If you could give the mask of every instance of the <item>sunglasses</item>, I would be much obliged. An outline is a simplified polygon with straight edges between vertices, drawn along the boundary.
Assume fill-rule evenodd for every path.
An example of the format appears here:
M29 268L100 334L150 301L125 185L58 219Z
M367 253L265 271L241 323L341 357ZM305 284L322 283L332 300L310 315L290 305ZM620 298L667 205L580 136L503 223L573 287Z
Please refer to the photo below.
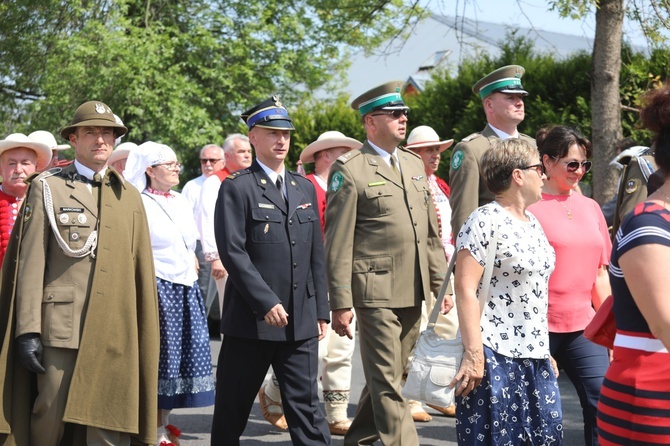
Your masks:
M371 116L391 115L394 119L398 119L402 116L408 117L409 109L397 109L395 110L385 111L385 112L373 114Z
M543 164L542 163L538 163L538 164L531 165L518 167L518 169L522 170L533 169L537 172L541 178L544 173L545 175L545 168Z
M579 161L569 161L571 162L562 161L566 166L567 172L572 173L576 172L581 166L585 175L587 173L592 169L592 161L577 162ZM556 159L558 162L558 158L553 158Z
M203 164L207 164L208 162L212 164L214 164L222 160L223 159L207 158L200 158L200 163Z

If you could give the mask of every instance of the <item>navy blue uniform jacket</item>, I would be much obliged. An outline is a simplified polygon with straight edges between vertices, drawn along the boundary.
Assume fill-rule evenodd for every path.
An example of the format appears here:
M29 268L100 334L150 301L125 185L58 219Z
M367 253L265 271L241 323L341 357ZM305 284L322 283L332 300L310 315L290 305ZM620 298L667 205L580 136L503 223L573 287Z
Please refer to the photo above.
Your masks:
M229 275L226 286L221 325L223 335L252 339L278 341L298 341L318 336L317 319L330 321L325 270L324 251L315 190L311 182L295 172L285 171L287 203L258 163L254 161L250 168L233 173L222 182L215 210L215 236L221 260ZM264 316L278 303L282 304L288 314L288 325L282 328L272 327L264 321Z

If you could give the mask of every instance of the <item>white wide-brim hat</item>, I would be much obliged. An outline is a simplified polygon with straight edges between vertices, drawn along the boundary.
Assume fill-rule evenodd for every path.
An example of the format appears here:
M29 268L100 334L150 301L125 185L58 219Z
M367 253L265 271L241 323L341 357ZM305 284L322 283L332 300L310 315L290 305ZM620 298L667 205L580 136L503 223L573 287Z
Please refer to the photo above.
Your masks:
M138 145L134 143L130 142L124 142L126 143L119 144L112 152L108 160L108 164L110 165L118 161L128 157L131 151L137 149Z
M316 141L308 145L300 154L300 160L304 163L314 163L314 156L318 151L339 147L345 147L351 150L360 149L363 144L355 139L347 137L339 131L328 131L321 134Z
M58 144L53 134L47 131L42 130L38 130L33 132L28 135L28 138L33 141L47 145L52 150L66 150L70 148L70 145L66 144Z
M407 140L406 149L413 149L423 147L439 146L439 152L441 153L451 146L453 143L453 139L441 141L434 129L428 126L418 126L412 130Z
M52 155L52 149L47 145L43 143L34 141L24 134L20 133L14 133L7 136L4 140L0 140L0 155L8 150L18 148L27 148L35 151L37 157L36 166L36 171L41 171L45 169L51 161Z

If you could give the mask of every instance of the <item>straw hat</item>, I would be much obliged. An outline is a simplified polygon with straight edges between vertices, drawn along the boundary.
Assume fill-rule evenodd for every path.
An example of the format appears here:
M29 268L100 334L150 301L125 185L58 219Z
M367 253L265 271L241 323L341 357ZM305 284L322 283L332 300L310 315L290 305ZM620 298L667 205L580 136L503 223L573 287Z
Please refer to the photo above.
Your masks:
M52 151L50 147L43 143L34 141L24 134L20 133L14 133L7 136L4 140L0 140L0 155L8 150L18 148L27 148L35 151L37 156L36 167L38 171L44 170L51 160L52 155Z
M112 152L108 160L108 164L110 165L118 161L128 157L131 151L137 149L138 145L134 143L130 142L124 142L126 143L119 144Z
M407 144L404 148L410 149L414 149L422 147L426 147L439 146L439 152L441 153L451 146L453 143L453 139L441 141L434 129L428 126L418 126L412 130L407 140Z
M70 148L70 145L66 144L58 144L53 134L47 131L42 130L38 130L33 132L28 135L28 138L33 141L47 145L52 150L66 150Z
M314 156L317 152L328 149L338 147L345 147L351 150L359 149L362 147L362 143L352 138L347 137L339 131L328 131L321 134L316 141L308 145L300 154L300 160L304 163L310 163L314 162Z

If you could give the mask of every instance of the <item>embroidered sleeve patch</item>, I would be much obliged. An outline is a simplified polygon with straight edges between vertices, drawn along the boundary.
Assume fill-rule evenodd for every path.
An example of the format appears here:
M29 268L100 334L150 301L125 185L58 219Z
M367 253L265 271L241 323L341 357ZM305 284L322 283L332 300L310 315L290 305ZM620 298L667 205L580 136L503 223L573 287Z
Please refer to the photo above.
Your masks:
M462 151L460 150L452 154L451 162L451 166L452 170L457 170L461 167L463 160L464 156Z
M343 183L344 179L343 175L339 172L335 172L331 180L330 189L331 192L337 192L341 187Z

